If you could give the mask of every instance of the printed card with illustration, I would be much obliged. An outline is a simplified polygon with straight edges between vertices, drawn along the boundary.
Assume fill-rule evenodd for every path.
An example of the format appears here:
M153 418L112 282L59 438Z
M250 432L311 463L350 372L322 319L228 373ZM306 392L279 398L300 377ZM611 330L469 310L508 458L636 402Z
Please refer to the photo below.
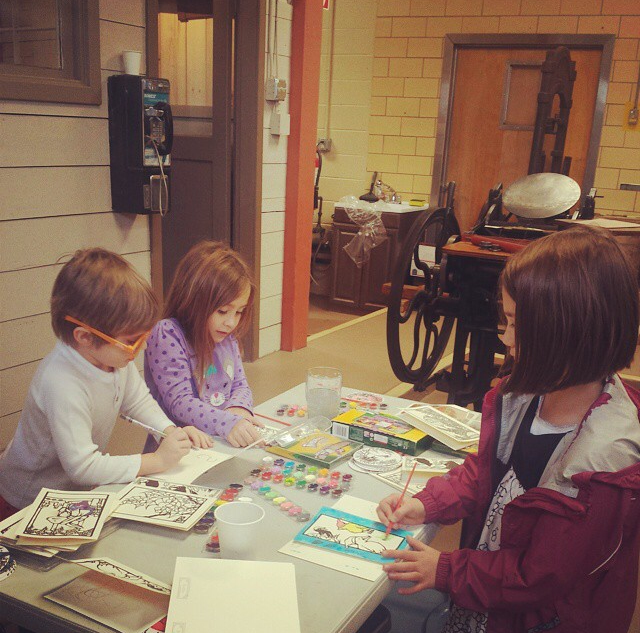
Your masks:
M169 604L169 596L140 587L124 583L110 576L91 570L45 595L45 598L72 610L121 633L139 633L157 622L166 615Z
M406 530L394 529L386 538L386 527L381 523L328 507L322 507L309 523L295 536L294 541L327 549L336 552L358 557L370 561L382 563L388 563L389 559L382 557L381 552L385 550L399 550L409 548L407 537L414 535Z
M134 569L107 557L93 558L69 560L71 562L117 579L161 594L170 595L171 591L171 586L161 582Z
M185 531L190 530L211 506L212 498L207 496L182 492L168 488L157 488L138 483L134 481L118 494L120 502L115 511L113 516L129 520L153 524Z
M139 477L132 483L149 488L160 490L170 490L189 494L210 497L213 501L221 494L222 490L217 488L193 484L186 484L178 483L161 479L157 479L145 477Z
M94 541L98 539L103 526L111 511L115 497L112 493L62 491L46 489L42 489L17 531L18 542L25 544L38 544L53 543L70 544Z
M404 456L402 462L401 466L403 478L408 476L415 464L414 479L423 481L433 476L447 473L453 468L464 463L464 458L449 456L433 450L428 450L417 456Z
M458 419L461 414L453 409L454 405L446 405L447 409L443 411L430 405L406 407L402 412L411 417L411 422L416 428L441 442L452 449L457 450L478 442L479 438L479 430L462 422ZM448 414L455 412L458 417L453 417ZM469 414L480 415L470 411ZM462 409L460 406L455 409Z

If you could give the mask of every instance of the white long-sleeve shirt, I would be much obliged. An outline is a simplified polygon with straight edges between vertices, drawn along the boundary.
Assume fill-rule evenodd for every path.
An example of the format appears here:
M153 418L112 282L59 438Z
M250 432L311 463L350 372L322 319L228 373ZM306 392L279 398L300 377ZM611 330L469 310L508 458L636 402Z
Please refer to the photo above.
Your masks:
M141 455L111 456L105 451L118 415L122 412L160 431L172 424L152 397L133 363L129 363L125 368L107 372L96 367L68 345L58 342L53 350L40 364L32 381L14 438L0 456L0 495L14 507L21 508L30 504L43 487L67 490L85 489L104 484L129 482L135 478L141 467Z

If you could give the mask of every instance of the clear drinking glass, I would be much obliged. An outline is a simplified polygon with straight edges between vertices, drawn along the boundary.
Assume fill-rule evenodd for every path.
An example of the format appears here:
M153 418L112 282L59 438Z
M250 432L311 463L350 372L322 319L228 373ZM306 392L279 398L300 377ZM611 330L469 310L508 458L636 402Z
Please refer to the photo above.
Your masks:
M328 367L315 367L309 369L307 373L306 388L307 411L308 419L310 420L317 416L324 416L330 420L338 414L340 402L342 382L342 375L339 369Z

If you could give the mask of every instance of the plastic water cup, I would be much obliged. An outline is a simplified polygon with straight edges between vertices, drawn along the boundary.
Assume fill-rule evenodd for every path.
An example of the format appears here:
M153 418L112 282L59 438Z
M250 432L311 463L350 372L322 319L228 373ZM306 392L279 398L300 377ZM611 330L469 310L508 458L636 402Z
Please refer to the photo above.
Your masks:
M337 369L329 367L315 367L308 370L306 384L307 414L310 420L318 416L322 416L330 420L338 414L340 402L342 382L342 373Z
M139 75L141 66L142 55L141 51L126 50L128 51L122 51L122 55L124 70L126 74L135 75Z
M216 508L215 515L220 546L220 558L227 559L256 560L259 549L259 544L261 539L260 524L265 515L264 508L250 502L235 502L224 503Z

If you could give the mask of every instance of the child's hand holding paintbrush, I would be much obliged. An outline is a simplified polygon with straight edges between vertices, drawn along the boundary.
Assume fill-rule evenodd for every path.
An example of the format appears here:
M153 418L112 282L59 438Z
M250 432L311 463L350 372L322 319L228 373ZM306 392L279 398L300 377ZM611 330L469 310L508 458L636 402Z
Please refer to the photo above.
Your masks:
M398 594L412 594L435 586L435 574L440 552L409 536L407 540L412 550L386 550L381 553L383 557L396 559L393 563L386 564L382 567L387 573L390 580L397 580L416 583L410 587L402 587L398 589ZM392 494L381 501L377 508L378 517L387 527L386 534L387 538L392 529L399 524L410 525L419 525L424 523L426 516L425 509L421 501L412 497L405 499L405 495L415 468L415 463L402 494Z

